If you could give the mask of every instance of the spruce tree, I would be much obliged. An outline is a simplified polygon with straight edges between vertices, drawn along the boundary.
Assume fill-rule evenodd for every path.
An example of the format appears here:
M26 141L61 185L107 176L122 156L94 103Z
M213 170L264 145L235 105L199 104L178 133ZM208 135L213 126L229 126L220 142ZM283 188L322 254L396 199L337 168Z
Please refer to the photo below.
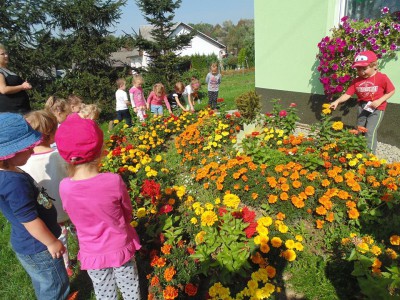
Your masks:
M146 84L151 85L157 82L162 82L168 88L174 85L175 81L179 80L179 65L182 61L179 57L179 51L189 44L193 37L195 32L173 36L172 34L176 24L173 20L175 15L174 11L180 7L181 0L135 0L145 19L152 28L150 32L152 39L148 39L136 33L134 44L140 51L144 51L149 59L148 67L146 70Z

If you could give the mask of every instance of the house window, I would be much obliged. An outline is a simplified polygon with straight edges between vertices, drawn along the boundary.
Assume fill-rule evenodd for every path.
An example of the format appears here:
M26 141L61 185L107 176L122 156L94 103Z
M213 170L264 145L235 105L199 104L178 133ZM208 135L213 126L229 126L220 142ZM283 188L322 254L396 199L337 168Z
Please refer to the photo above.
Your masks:
M382 16L381 9L388 6L390 13L393 13L400 10L400 0L346 0L345 3L344 15L348 16L352 19L362 20L367 18L372 19L378 18Z

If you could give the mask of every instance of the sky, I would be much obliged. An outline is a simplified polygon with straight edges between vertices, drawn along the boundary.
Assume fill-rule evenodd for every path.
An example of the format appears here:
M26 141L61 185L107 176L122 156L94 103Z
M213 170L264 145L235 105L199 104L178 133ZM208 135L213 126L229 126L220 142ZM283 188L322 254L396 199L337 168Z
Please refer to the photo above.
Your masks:
M254 0L182 0L180 8L175 11L175 15L174 22L180 22L197 24L200 23L208 23L214 25L221 24L225 21L231 20L235 26L240 19L254 19ZM122 16L115 28L115 35L120 36L125 32L130 34L133 33L132 27L137 33L140 25L145 25L146 23L139 9L136 4L135 0L128 0L126 6L122 8Z

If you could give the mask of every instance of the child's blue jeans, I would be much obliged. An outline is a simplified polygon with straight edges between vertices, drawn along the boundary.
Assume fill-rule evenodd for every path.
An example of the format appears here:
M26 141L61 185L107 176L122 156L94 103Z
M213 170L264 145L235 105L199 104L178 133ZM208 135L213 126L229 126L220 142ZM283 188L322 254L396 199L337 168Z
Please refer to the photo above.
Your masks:
M27 255L16 253L17 257L28 274L32 281L37 299L42 300L62 300L66 299L69 293L69 280L64 263L63 258L53 259L48 250L32 255Z

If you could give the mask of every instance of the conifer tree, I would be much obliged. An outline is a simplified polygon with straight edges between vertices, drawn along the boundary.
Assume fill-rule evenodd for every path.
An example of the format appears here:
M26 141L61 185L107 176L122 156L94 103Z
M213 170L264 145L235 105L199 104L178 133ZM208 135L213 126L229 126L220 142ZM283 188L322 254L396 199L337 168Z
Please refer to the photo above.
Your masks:
M161 82L168 87L172 86L179 77L178 67L182 59L178 58L179 51L189 44L195 33L195 32L177 35L172 34L176 24L173 21L175 15L174 11L180 7L181 0L135 0L145 19L152 27L150 31L151 38L146 38L136 33L134 44L140 51L144 51L147 57L149 62L147 70L146 82L151 85L157 82Z

